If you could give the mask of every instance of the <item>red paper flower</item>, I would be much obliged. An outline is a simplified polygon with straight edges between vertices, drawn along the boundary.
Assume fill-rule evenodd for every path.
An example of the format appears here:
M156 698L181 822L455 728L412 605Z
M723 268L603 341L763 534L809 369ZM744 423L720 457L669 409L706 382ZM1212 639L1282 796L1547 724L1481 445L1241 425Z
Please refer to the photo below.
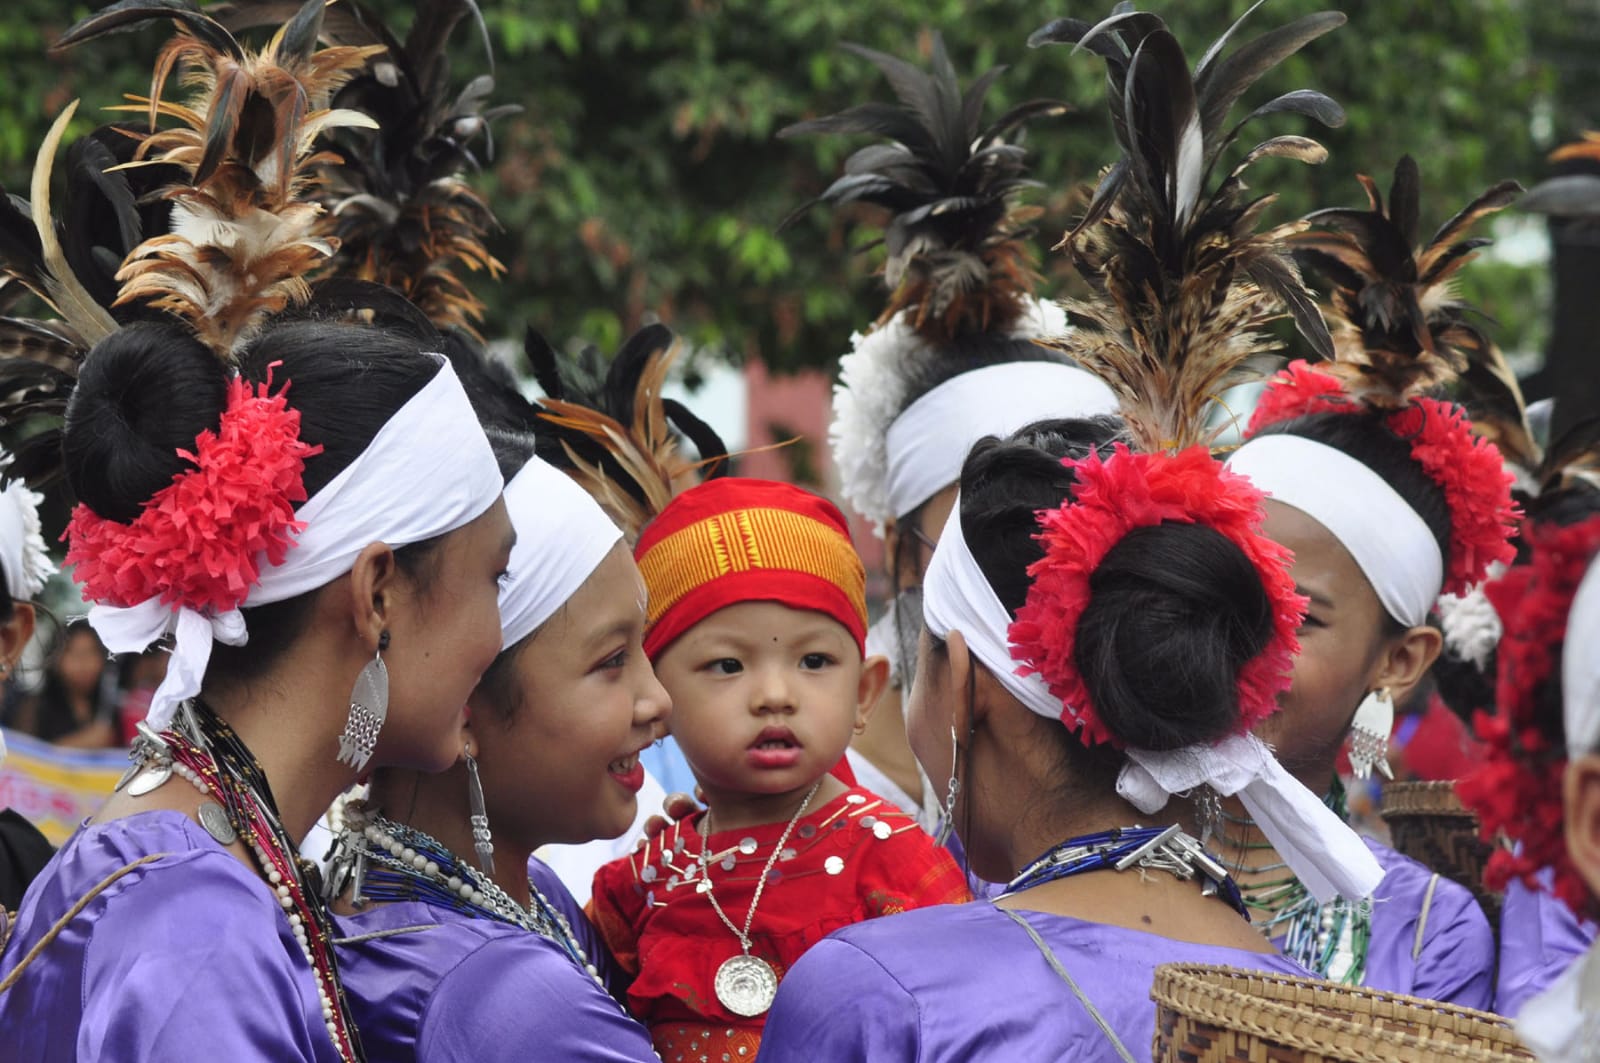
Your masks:
M66 561L92 601L126 608L150 599L215 615L238 607L258 580L261 564L281 565L303 525L295 519L293 504L307 499L302 476L305 459L322 449L299 441L300 414L283 399L286 388L271 396L268 382L254 387L237 378L231 381L218 431L205 430L197 437L194 452L177 452L197 466L175 475L171 484L154 495L134 521L126 524L102 518L80 503L75 509L63 537L69 544Z
M1273 611L1273 633L1264 650L1242 668L1238 682L1242 733L1276 710L1278 696L1289 687L1293 656L1300 650L1296 635L1307 601L1295 592L1288 551L1260 534L1262 495L1243 477L1229 471L1199 445L1173 455L1133 453L1120 444L1107 461L1094 454L1079 462L1065 462L1077 475L1073 501L1039 515L1045 556L1028 568L1033 581L1025 602L1008 632L1013 656L1024 664L1023 674L1039 674L1063 705L1062 720L1088 745L1116 741L1101 721L1075 662L1076 629L1090 598L1090 578L1108 552L1133 529L1171 522L1203 524L1221 533L1242 550L1259 574Z
M1512 541L1520 514L1511 497L1512 477L1495 445L1474 434L1465 411L1457 405L1430 398L1413 398L1403 407L1388 415L1385 423L1395 435L1409 443L1412 457L1444 494L1451 523L1450 542L1442 592L1461 596L1484 579L1493 561L1508 563L1516 556ZM1271 380L1250 420L1247 434L1252 436L1268 425L1321 412L1363 412L1370 408L1350 398L1337 378L1298 359Z
M1545 888L1536 875L1545 866L1554 870L1551 891L1582 916L1592 907L1589 890L1570 859L1565 845L1562 782L1567 760L1565 747L1545 728L1555 721L1540 721L1541 695L1548 697L1548 684L1558 681L1557 668L1572 601L1593 557L1600 551L1600 516L1570 525L1538 525L1523 531L1531 546L1529 561L1488 586L1491 600L1504 619L1506 633L1498 646L1496 714L1477 713L1475 731L1488 748L1481 768L1456 785L1463 802L1478 813L1483 838L1496 843L1501 832L1520 844L1518 852L1497 846L1484 872L1487 887L1501 890L1513 878L1520 878L1531 888Z

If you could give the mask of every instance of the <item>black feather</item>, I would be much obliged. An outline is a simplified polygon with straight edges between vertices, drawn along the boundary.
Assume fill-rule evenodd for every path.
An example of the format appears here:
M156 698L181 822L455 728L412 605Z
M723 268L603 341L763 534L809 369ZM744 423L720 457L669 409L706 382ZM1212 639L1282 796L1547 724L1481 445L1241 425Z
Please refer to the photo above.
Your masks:
M107 34L137 29L147 22L159 19L172 19L216 52L241 59L245 53L238 41L216 20L203 13L192 0L120 0L73 24L52 46L53 51L66 49Z

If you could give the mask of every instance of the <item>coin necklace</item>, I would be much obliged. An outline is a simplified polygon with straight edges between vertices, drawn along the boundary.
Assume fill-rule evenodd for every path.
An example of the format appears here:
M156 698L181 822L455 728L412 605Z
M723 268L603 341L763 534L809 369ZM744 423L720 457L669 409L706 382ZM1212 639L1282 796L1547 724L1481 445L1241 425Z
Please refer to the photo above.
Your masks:
M750 954L751 944L750 932L758 905L769 876L779 856L822 783L820 778L804 798L782 833L758 880L742 931L732 922L715 897L711 880L708 853L711 834L709 827L710 813L709 808L701 825L705 829L699 859L701 878L696 890L706 895L718 917L740 940L741 954L729 958L720 965L714 978L714 989L719 1002L731 1012L742 1017L754 1017L768 1012L775 998L779 978L772 966L761 958Z

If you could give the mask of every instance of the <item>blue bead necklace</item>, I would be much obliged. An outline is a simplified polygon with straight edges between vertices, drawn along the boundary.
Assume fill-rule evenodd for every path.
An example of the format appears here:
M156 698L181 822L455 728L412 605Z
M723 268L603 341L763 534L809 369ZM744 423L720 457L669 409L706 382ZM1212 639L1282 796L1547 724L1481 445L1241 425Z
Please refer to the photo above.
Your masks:
M1209 855L1199 841L1175 826L1119 828L1068 839L1039 856L1006 885L1005 895L1014 894L1052 881L1101 870L1124 871L1134 867L1164 871L1186 881L1199 877L1204 895L1218 896L1243 916L1248 914L1238 886L1222 865Z

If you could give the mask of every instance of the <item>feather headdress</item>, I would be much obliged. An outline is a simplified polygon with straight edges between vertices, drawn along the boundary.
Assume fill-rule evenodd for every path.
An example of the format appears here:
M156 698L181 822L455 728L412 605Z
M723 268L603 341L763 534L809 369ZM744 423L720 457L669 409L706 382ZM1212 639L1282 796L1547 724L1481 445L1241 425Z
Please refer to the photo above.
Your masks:
M842 358L829 436L845 499L876 525L899 516L889 498L887 430L908 403L908 379L931 354L957 338L981 335L1029 340L1061 334L1067 324L1059 305L1033 297L1036 275L1030 225L1040 211L1019 201L1021 191L1038 183L1026 178L1026 150L1014 140L1028 120L1065 113L1067 105L1053 100L1028 101L986 123L984 106L989 90L1006 68L994 67L962 89L941 37L933 34L929 69L853 44L843 48L875 65L891 84L897 102L871 101L830 116L795 123L779 133L784 138L814 134L867 135L880 138L849 156L842 175L819 196L791 213L787 225L820 202L840 209L858 203L883 212L882 236L862 249L886 248L884 275L891 297L873 326L852 336L852 350Z
M1316 211L1305 218L1316 229L1293 237L1291 243L1302 267L1329 282L1328 316L1334 323L1334 365L1325 367L1344 382L1351 395L1380 407L1398 407L1410 397L1474 368L1474 383L1492 390L1501 402L1513 401L1521 421L1520 395L1507 394L1516 383L1497 348L1469 318L1470 308L1457 297L1454 281L1459 272L1489 240L1465 235L1477 222L1509 205L1523 189L1514 181L1503 181L1487 190L1442 225L1426 244L1418 247L1420 173L1409 154L1396 165L1387 208L1374 180L1359 175L1370 202L1366 210L1338 208Z
M59 422L83 357L94 343L131 320L180 318L225 359L266 316L306 296L304 274L324 261L335 245L317 235L319 208L306 200L309 168L319 160L311 145L321 130L371 119L326 108L327 98L373 51L316 48L323 0L302 0L263 51L252 52L188 0L122 0L79 22L55 44L60 49L166 17L179 27L156 61L150 96L130 96L144 121L107 125L84 135L65 149L66 196L59 214L51 197L55 163L75 102L59 115L39 150L28 201L10 195L0 202L0 265L10 289L25 288L44 301L57 320L0 317L0 388L6 423L36 419L45 426L17 444L16 474L38 485L59 473ZM196 93L189 107L160 98L174 68ZM179 120L177 128L156 128L162 116Z
M486 236L498 226L487 202L466 180L493 151L491 122L521 109L514 105L486 106L495 84L491 73L475 77L459 88L453 84L447 46L458 25L469 18L476 23L492 66L487 34L476 0L441 0L420 5L403 43L390 32L379 13L353 0L341 0L323 26L323 38L339 46L383 49L334 98L335 106L367 114L376 124L332 127L322 143L336 154L319 165L317 198L327 211L324 230L340 242L330 268L337 275L381 284L402 292L441 329L460 328L481 340L474 327L486 307L461 279L461 270L499 277L505 268L485 247ZM295 0L243 0L218 15L231 29L275 22Z
M663 397L665 380L681 348L669 329L656 323L634 333L602 372L598 352L590 349L574 362L565 363L545 339L530 328L524 345L536 379L544 391L541 434L555 434L561 452L550 459L567 469L620 526L631 544L645 525L681 491L704 479L726 474L727 449L714 430L676 400ZM689 440L700 453L693 461L682 451L680 436Z
M122 285L117 304L142 302L185 320L201 341L225 358L249 339L265 318L309 296L306 275L331 257L338 245L320 232L321 208L310 199L315 167L329 159L314 147L319 136L338 127L373 125L367 115L331 107L332 95L381 49L374 47L318 47L325 0L306 0L259 52L245 47L227 29L187 0L122 0L72 26L55 45L63 49L158 18L171 18L179 30L159 54L148 95L121 109L147 112L150 130L141 136L134 163L174 166L182 176L161 193L171 206L168 232L149 237L132 250L116 276ZM163 99L164 87L175 68L193 94L188 105ZM157 128L162 117L176 120L172 127Z
M1020 205L1017 194L1027 186L1025 149L1005 139L1033 118L1064 113L1067 105L1053 100L1033 100L1013 108L988 125L983 123L985 97L1004 67L992 68L962 91L940 35L934 34L929 72L889 55L849 43L841 47L879 67L894 89L899 103L868 102L834 115L796 123L780 131L781 138L812 134L870 134L886 140L858 149L845 163L845 172L817 198L791 214L790 221L820 202L837 207L858 202L882 208L889 216L880 241L888 252L883 273L892 295L878 322L880 326L904 311L913 330L935 344L969 332L1005 331L1018 319L1037 280L1027 239L1039 209Z
M1251 378L1258 357L1277 349L1263 327L1287 313L1313 349L1331 354L1331 338L1284 245L1303 222L1256 231L1272 194L1248 197L1243 175L1261 157L1285 157L1315 164L1327 158L1322 145L1301 136L1277 136L1255 146L1210 189L1222 156L1249 121L1285 111L1335 127L1344 123L1343 109L1322 93L1305 88L1277 96L1231 126L1227 115L1247 90L1274 65L1346 20L1337 11L1312 14L1226 50L1258 2L1207 50L1191 72L1184 50L1160 17L1120 4L1099 24L1059 18L1031 35L1030 45L1072 43L1106 61L1111 120L1123 157L1103 174L1084 217L1060 242L1095 297L1068 305L1076 330L1059 344L1082 366L1098 374L1117 391L1133 434L1145 450L1164 451L1212 441L1205 411L1224 388Z

